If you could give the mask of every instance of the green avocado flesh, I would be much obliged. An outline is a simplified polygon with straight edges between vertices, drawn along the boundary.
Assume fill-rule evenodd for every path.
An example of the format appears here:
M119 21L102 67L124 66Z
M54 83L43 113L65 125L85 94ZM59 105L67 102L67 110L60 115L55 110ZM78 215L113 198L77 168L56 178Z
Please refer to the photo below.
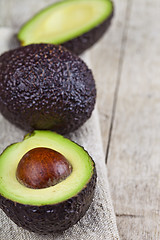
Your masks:
M46 43L61 44L82 35L87 32L99 25L103 22L112 14L113 8L111 1L107 0L69 0L65 1L59 2L48 7L41 11L37 14L25 24L23 25L18 34L18 38L22 45L28 45L34 43Z
M49 131L35 131L31 134L26 135L23 141L18 143L13 144L4 150L0 157L0 195L15 202L30 205L40 206L54 204L62 202L78 194L87 184L90 180L93 174L94 164L87 152L83 148L66 138L56 133ZM54 150L62 154L69 162L72 166L72 172L66 179L59 183L53 186L41 189L33 189L26 187L19 182L16 177L16 172L17 166L19 162L25 153L32 149L38 147L46 147Z

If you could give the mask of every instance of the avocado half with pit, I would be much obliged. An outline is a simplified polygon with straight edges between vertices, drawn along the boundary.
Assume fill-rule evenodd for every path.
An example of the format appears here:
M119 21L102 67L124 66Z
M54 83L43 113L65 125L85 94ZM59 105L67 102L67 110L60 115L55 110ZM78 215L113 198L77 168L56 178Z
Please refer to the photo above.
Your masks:
M56 133L49 131L35 131L31 134L26 135L23 141L18 143L13 144L6 148L0 157L0 206L5 213L19 226L31 231L44 234L61 231L65 230L75 224L78 220L84 216L92 201L96 184L96 170L94 162L87 152L80 146L68 139Z
M98 41L108 28L110 26L111 20L113 16L113 3L109 0L64 0L56 3L42 10L38 13L31 19L22 26L18 34L18 38L22 45L26 45L34 43L46 43L61 44L70 50L77 54L81 54L84 51L90 47L97 41Z
M33 131L34 129L49 130L49 129L57 132L63 134L73 131L80 127L91 115L94 108L96 97L96 90L95 83L92 72L85 63L85 62L62 46L49 44L34 44L8 51L0 56L0 111L10 122L28 131Z

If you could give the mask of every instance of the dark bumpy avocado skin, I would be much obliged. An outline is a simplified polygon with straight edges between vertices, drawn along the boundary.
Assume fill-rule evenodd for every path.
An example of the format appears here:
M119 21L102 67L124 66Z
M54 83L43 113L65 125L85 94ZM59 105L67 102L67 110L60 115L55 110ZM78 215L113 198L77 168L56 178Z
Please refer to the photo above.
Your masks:
M0 205L1 209L5 212L7 216L19 226L31 231L41 234L47 234L53 232L57 232L65 230L74 225L78 221L82 218L88 209L92 201L94 194L97 176L96 170L94 167L94 171L91 179L82 191L75 196L68 200L54 205L34 206L19 204L7 199L0 195Z
M73 131L80 126L90 117L95 104L96 93L95 84L92 73L81 59L66 49L61 46L55 46L51 44L33 44L7 52L0 56L0 110L5 117L13 123L28 131L32 131L34 129L50 129L63 134Z
M92 46L103 36L111 24L111 21L113 17L114 13L113 11L111 14L104 22L97 26L92 29L86 33L85 33L82 35L64 43L62 45L74 53L78 55L79 55ZM113 3L112 4L113 6Z

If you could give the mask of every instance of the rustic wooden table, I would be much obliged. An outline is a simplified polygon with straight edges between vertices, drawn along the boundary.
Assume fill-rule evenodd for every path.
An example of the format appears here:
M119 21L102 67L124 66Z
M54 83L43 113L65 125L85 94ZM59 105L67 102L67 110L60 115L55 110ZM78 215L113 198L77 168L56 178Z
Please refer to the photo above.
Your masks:
M115 8L115 15L111 26L109 30L105 35L90 51L92 68L97 84L98 97L97 97L103 143L106 159L111 192L117 220L118 229L122 240L160 240L160 0L114 0ZM49 4L53 1L38 1L37 8L31 10L26 3L25 10L23 7L24 2L31 2L31 0L26 1L14 0L0 0L0 13L2 21L1 25L17 27L25 20L25 14L27 11L28 16L37 11L45 5ZM17 18L14 17L17 12L17 8L22 10L17 14L21 16L22 22ZM7 9L7 16L4 10Z
M101 127L109 177L110 187L117 220L117 224L121 239L126 240L160 240L160 0L115 0L115 15L113 23L108 33L91 51L93 67L98 86L98 98Z

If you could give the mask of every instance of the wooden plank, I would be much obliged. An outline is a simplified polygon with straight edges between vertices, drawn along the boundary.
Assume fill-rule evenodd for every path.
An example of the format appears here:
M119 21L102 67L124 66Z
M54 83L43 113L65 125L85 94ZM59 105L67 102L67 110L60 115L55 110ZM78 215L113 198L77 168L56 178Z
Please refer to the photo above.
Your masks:
M160 0L135 0L130 2L131 12L128 21L128 27L126 33L126 43L120 80L119 94L117 96L117 102L111 139L108 160L108 166L109 178L114 207L117 217L118 228L122 239L129 240L160 240L160 234L160 160L160 88L160 23Z
M104 148L105 153L107 150L108 140L109 138L112 118L114 101L117 86L118 82L119 66L121 61L121 57L123 45L123 38L125 26L125 20L127 8L127 0L120 1L118 0L114 0L114 7L115 11L113 20L108 32L104 36L95 46L90 49L90 56L92 65L92 69L96 80L97 86L97 94L98 108L100 119L101 130Z

